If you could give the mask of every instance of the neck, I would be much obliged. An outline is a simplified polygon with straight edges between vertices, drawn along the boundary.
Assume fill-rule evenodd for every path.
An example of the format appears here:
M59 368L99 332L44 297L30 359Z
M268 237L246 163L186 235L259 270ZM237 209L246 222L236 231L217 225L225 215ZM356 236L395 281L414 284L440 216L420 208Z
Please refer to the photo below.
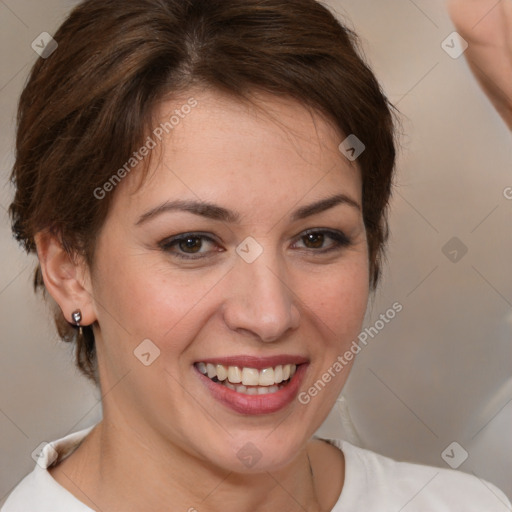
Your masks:
M92 508L103 510L122 510L126 512L145 510L158 511L168 510L171 503L173 510L212 512L254 512L273 510L311 512L320 510L316 492L313 469L306 446L287 466L274 471L263 471L259 473L239 473L231 472L192 455L175 445L126 426L128 422L117 422L115 426L104 419L92 432L70 458L76 457L75 467L69 469L70 474L66 474L67 479L73 481L82 494L70 491Z

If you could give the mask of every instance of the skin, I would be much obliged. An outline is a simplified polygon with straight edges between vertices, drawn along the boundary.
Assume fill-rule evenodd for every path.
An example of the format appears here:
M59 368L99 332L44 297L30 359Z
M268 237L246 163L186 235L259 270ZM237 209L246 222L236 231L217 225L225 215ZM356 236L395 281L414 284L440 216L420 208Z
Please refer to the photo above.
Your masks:
M448 9L457 30L469 45L465 53L469 65L483 89L511 131L512 129L512 0L448 0Z
M192 363L208 357L244 354L262 356L287 353L306 356L311 361L300 391L306 391L347 350L360 331L368 299L369 269L366 234L361 209L344 203L304 219L292 222L289 215L299 207L342 193L361 206L362 190L360 170L340 153L337 147L344 138L323 116L310 112L298 103L262 94L254 98L270 115L217 92L195 90L183 98L162 104L159 113L164 120L192 95L199 104L160 144L161 156L152 160L150 175L138 190L135 170L118 185L109 214L99 234L92 269L79 258L71 259L52 236L39 232L36 240L46 286L68 319L77 307L83 312L83 325L94 324L103 402L103 420L72 455L51 470L52 477L92 509L126 512L177 510L257 512L266 510L307 511L330 510L338 500L344 479L343 453L325 442L310 439L330 411L348 376L348 365L306 406L295 400L282 411L258 416L238 414L215 400L200 382ZM187 212L169 211L137 226L139 216L163 202L176 199L209 201L240 213L240 224L208 219ZM187 248L176 246L166 251L158 245L163 239L193 231L207 232L216 242L203 241L200 251L208 257L190 261L178 258ZM337 247L328 235L317 246L305 239L303 231L314 227L342 231L351 241L348 247ZM160 356L147 368L133 354L134 349L147 337L160 348ZM263 247L263 253L249 265L234 250L249 235ZM257 465L248 469L239 460L236 452L249 441L263 454ZM322 255L319 251L332 247L336 249ZM310 476L308 453L315 477Z

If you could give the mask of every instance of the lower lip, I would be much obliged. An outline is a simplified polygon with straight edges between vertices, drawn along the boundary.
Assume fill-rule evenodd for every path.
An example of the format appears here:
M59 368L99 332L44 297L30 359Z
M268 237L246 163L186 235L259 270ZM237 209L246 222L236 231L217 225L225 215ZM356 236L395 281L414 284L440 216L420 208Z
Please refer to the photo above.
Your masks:
M295 373L288 384L281 389L273 393L269 393L262 395L249 395L237 392L221 384L215 382L194 368L199 377L214 398L231 409L239 413L252 415L261 414L266 414L278 411L284 408L294 400L297 394L304 377L308 364L305 363L298 366Z

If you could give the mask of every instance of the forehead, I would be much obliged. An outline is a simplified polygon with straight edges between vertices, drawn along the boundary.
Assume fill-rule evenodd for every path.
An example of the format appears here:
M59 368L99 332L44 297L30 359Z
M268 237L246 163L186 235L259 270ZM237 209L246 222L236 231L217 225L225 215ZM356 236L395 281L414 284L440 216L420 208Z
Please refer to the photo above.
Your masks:
M254 97L254 104L212 91L192 91L188 94L162 103L156 112L154 129L150 136L154 143L151 166L148 177L139 189L135 170L116 192L115 204L132 212L147 205L174 197L215 201L228 205L237 202L248 207L265 206L277 208L283 204L295 203L307 195L319 197L336 192L349 194L360 203L361 195L361 181L360 172L356 164L347 160L339 151L338 146L344 137L334 125L322 115L293 100L262 94Z

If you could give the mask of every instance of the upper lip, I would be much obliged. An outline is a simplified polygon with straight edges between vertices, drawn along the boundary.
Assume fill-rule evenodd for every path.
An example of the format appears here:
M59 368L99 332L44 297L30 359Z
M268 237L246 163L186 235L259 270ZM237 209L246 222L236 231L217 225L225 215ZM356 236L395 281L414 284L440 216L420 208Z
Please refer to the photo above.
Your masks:
M244 355L239 355L224 357L207 358L198 360L197 362L216 364L221 364L225 366L233 366L253 368L260 370L280 365L293 364L299 365L300 364L309 362L308 358L302 356L283 354L279 355L265 357Z

